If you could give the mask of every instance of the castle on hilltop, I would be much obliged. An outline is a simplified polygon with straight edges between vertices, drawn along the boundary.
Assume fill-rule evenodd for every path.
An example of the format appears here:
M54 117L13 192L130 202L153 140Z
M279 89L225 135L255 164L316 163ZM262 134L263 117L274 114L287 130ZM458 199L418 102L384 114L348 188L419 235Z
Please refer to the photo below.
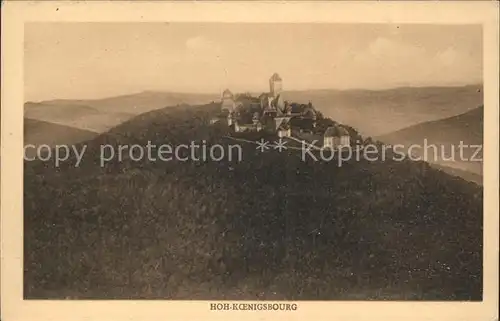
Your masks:
M282 136L290 136L291 132L288 123L292 117L291 108L283 98L283 82L281 77L276 72L269 78L269 92L263 93L257 98L253 97L248 94L244 94L237 97L228 89L224 90L221 97L221 117L218 119L222 119L237 132L246 131L255 131L266 130L275 132Z
M234 95L228 88L222 92L220 106L221 109L218 117L212 119L211 123L221 122L226 124L235 132L257 131L258 132L263 130L276 134L280 137L287 137L292 135L292 129L300 133L304 132L306 133L315 131L318 118L318 114L310 102L307 104L290 103L284 99L283 86L283 80L278 73L274 73L269 79L269 91L255 97L248 93L244 94ZM330 128L324 132L324 139L325 145L349 145L349 135L345 130Z
M269 80L269 87L270 89L268 93L263 93L258 97L258 101L263 114L278 114L283 113L285 105L282 95L282 78L276 73L274 73ZM231 113L235 112L236 107L240 106L244 103L240 100L238 105L234 95L229 89L225 89L222 94L221 99L221 111Z

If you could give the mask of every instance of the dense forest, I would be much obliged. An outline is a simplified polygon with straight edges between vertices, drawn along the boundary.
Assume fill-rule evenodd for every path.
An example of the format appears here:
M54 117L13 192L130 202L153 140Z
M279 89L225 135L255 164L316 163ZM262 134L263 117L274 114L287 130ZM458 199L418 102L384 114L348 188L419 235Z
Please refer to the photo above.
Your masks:
M340 167L330 162L303 161L296 150L257 152L254 145L243 143L243 161L136 161L128 159L110 161L103 167L99 166L99 150L103 144L117 145L178 144L204 140L209 145L234 143L225 138L226 128L208 126L209 119L219 111L217 104L189 107L171 107L142 114L85 143L89 147L79 168L72 159L56 169L48 162L26 162L24 184L24 294L25 298L70 298L263 299L323 300L346 299L482 300L482 189L478 186L429 167L426 163L406 161L348 161Z

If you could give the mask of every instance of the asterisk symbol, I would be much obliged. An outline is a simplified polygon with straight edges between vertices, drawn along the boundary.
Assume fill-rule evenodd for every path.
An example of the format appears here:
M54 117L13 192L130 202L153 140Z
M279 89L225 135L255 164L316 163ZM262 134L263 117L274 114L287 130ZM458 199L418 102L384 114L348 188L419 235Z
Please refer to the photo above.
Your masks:
M256 149L261 151L262 152L269 149L269 142L266 141L262 138L261 140L256 142L257 144L257 145Z
M286 145L287 141L283 141L281 137L277 143L275 140L274 145L274 149L278 149L279 152L283 151L281 150L285 150L288 148L284 145Z

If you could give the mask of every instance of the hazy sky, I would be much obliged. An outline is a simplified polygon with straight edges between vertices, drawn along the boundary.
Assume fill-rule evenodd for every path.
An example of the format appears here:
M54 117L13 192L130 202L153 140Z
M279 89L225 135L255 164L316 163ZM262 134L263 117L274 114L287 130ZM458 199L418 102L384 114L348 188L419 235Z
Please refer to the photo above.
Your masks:
M95 98L150 90L217 93L227 87L235 91L265 91L268 87L268 79L272 73L278 72L284 80L284 90L336 88L334 89L361 88L377 89L404 86L451 85L482 83L482 41L481 26L409 25L313 24L282 24L114 23L32 23L25 26L25 100L39 100L59 98Z

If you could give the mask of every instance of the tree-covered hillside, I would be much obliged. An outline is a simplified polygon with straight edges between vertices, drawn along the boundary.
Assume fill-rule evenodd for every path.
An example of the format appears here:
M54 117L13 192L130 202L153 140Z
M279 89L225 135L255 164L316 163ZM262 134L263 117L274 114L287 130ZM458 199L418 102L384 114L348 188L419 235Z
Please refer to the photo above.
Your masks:
M298 150L258 152L253 144L242 143L242 161L135 161L128 159L110 161L103 167L99 167L99 150L101 145L162 144L176 145L193 141L227 145L237 143L224 137L227 133L225 128L207 125L218 109L218 105L214 104L194 107L171 107L143 114L86 143L88 147L81 165L77 169L71 161L56 169L48 163L32 162L25 163L24 198L24 277L24 297L29 298L103 298L240 299L395 299L482 300L482 188L431 168L424 163L385 161L372 162L351 160L339 167L336 162L303 161Z

